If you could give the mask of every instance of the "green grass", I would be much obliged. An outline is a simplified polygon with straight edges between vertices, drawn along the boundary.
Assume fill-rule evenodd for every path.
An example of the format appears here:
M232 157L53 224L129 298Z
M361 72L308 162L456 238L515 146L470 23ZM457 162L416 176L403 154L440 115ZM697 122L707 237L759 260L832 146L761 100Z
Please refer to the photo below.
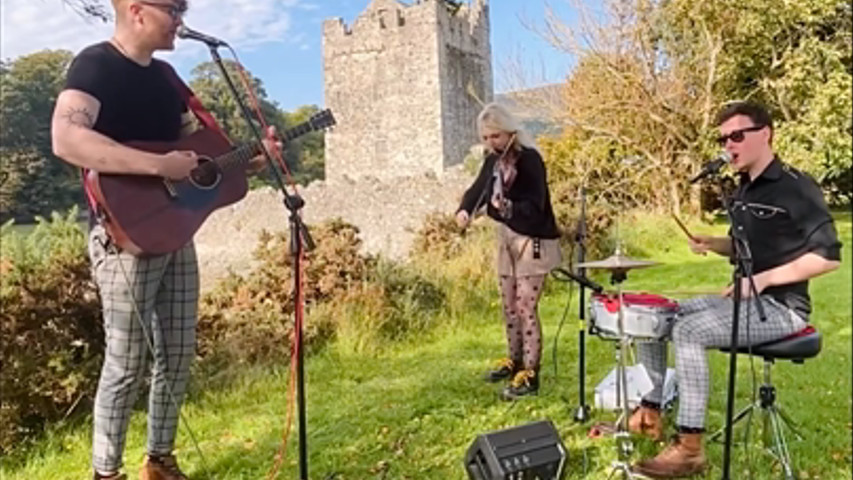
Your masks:
M479 433L546 418L554 421L569 451L567 479L606 478L616 453L611 439L589 440L586 435L589 425L577 425L570 420L577 401L577 363L576 309L573 305L558 344L558 374L552 362L553 341L567 298L567 285L551 282L540 309L546 339L540 396L508 404L497 398L501 386L484 383L479 378L488 361L503 354L504 342L496 291L490 293L491 303L476 302L426 335L368 353L355 353L341 341L311 356L306 363L309 465L312 479L466 479L462 465L465 450ZM824 334L823 352L804 365L777 363L773 372L780 402L801 426L806 438L789 446L802 479L850 479L851 463L851 250L851 215L839 217L844 263L841 269L813 282L814 315L812 321ZM177 454L193 479L265 479L280 443L286 408L287 368L242 370L227 387L209 388L199 384L183 410L198 439L206 461L206 472L185 431L179 437ZM631 272L625 288L656 292L719 291L729 280L729 265L723 260L689 255L680 234L670 224L643 220L625 229L628 253L666 262L664 266ZM57 427L32 447L1 460L0 477L7 479L88 479L91 428L86 418L76 424ZM712 387L708 425L711 431L723 425L728 356L711 351ZM588 393L613 366L612 344L588 338ZM144 412L135 413L128 438L126 461L132 479L142 462L145 433ZM760 421L754 421L751 455L752 479L782 478L777 467L758 447ZM739 407L750 400L753 386L750 361L740 356L737 395ZM280 478L298 478L295 425ZM720 478L723 447L712 443L706 447L711 467L704 479ZM742 446L733 450L733 478L748 479L747 451ZM635 459L655 452L659 446L640 439ZM697 226L690 226L703 232L724 231L725 226ZM615 419L611 412L594 412L594 420ZM753 366L760 377L762 363L756 359Z

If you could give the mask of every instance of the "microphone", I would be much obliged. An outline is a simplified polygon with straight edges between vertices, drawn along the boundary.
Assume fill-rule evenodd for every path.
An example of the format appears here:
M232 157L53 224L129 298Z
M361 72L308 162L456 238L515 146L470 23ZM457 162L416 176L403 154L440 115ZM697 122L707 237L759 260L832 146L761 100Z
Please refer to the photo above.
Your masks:
M196 31L182 24L178 26L176 33L179 38L199 41L204 43L211 47L229 46L226 42L209 35Z
M724 151L705 165L698 175L692 178L689 183L693 184L707 177L708 176L716 174L725 164L731 162L731 156L728 152Z
M561 267L558 267L552 270L552 274L556 277L563 276L597 293L602 293L604 289L602 286L584 276L575 274Z

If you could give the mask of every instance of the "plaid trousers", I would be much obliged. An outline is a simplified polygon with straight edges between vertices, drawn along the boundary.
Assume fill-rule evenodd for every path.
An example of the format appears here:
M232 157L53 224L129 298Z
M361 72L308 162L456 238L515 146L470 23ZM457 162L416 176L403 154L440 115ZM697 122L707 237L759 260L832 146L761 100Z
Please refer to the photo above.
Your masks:
M709 372L705 349L718 348L731 345L733 302L731 298L718 296L706 296L687 300L679 303L679 311L672 328L672 341L675 351L676 377L678 381L679 395L678 426L694 429L703 429L709 394ZM742 303L738 334L738 346L756 345L784 338L805 328L807 323L786 306L769 296L761 294L760 298L766 315L765 323L759 320L755 299L751 298ZM662 389L667 361L666 344L662 342L641 342L637 345L639 362L645 366L654 386L652 391L644 396L644 400L660 404L662 400Z
M153 364L148 406L148 452L152 454L168 454L173 450L180 408L187 386L191 362L194 356L199 287L198 268L194 245L190 243L174 253L150 257L138 257L109 248L106 231L98 224L91 230L88 247L94 276L102 301L106 345L104 362L96 393L94 411L93 466L99 472L113 472L121 469L125 438L132 408L137 398L141 381L145 375L150 341L153 348Z

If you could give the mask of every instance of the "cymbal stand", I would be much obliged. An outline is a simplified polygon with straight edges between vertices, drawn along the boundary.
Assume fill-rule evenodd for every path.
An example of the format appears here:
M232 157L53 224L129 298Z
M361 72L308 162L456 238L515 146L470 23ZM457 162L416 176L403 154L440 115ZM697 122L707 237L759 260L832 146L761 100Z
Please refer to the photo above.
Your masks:
M612 463L612 468L608 480L618 472L622 472L622 479L632 479L637 478L631 471L629 460L634 448L627 426L630 413L628 402L628 392L627 375L625 363L625 355L626 347L630 347L631 338L624 333L624 306L621 283L626 279L626 270L617 269L612 271L611 281L616 287L619 304L617 315L618 336L616 348L617 373L616 394L618 401L621 405L622 411L616 423L616 431L614 435L618 453L618 459Z

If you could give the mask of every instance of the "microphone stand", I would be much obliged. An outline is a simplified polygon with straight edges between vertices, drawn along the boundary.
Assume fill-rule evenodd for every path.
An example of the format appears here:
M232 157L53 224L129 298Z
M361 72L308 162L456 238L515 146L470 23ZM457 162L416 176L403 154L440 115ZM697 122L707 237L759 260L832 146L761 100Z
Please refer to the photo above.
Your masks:
M305 201L298 195L289 193L266 148L261 148L278 188L283 194L283 203L289 214L290 253L293 259L293 266L294 286L293 297L296 304L294 310L294 346L296 350L297 390L297 399L299 426L299 468L301 480L308 480L304 379L303 334L304 305L298 304L302 299L302 278L301 259L303 251L310 251L315 248L315 244L299 214L299 210L304 207ZM235 100L240 107L242 114L258 144L262 145L262 136L253 122L250 112L242 100L223 64L216 45L208 44L211 56L217 65Z
M585 288L583 284L580 284L579 295L579 311L578 315L579 321L578 339L579 355L578 369L579 367L579 388L578 392L579 404L574 414L573 419L576 423L582 423L587 421L590 417L589 407L585 404L585 330L586 326L585 321ZM581 187L580 191L581 201L581 210L576 233L575 240L577 249L577 262L582 264L585 260L586 212L586 195L585 188ZM581 277L585 277L585 268L579 268L578 273Z
M744 229L744 222L738 220L739 214L748 214L748 208L740 197L742 188L738 188L735 199L724 200L731 227L733 255L732 259L735 265L733 276L733 298L731 338L726 414L722 480L730 480L731 451L735 386L738 346L740 316L742 300L742 279L748 279L750 291L755 302L760 321L766 321L766 316L753 279L753 267L751 251Z

